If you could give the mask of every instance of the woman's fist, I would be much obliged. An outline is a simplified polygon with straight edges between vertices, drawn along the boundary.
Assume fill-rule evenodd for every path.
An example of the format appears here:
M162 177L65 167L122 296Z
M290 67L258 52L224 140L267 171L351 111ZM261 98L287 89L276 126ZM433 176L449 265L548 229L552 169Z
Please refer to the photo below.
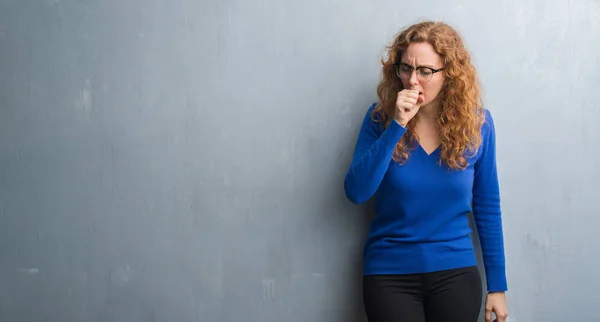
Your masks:
M415 116L419 109L422 99L419 95L419 90L413 90L403 89L398 93L395 110L394 120L402 126L405 127L411 119Z

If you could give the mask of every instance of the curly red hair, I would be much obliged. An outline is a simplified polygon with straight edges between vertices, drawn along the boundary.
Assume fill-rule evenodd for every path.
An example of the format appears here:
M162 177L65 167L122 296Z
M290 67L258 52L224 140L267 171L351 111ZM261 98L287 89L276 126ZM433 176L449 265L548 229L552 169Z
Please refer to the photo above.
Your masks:
M467 158L476 153L482 139L480 129L485 120L485 116L480 97L480 88L475 69L471 62L471 58L462 41L457 31L446 23L440 22L425 21L413 25L400 32L395 38L391 45L387 46L388 56L387 60L382 59L382 77L377 89L379 101L373 112L373 118L382 122L387 127L394 116L395 106L398 92L403 89L402 81L396 75L394 64L398 62L404 50L408 48L409 44L427 42L432 45L435 51L441 58L444 65L445 81L440 94L440 109L437 117L441 146L441 162L451 169L464 169L468 164ZM401 164L405 163L415 142L414 121L408 123L407 132L397 144L394 154L393 159Z

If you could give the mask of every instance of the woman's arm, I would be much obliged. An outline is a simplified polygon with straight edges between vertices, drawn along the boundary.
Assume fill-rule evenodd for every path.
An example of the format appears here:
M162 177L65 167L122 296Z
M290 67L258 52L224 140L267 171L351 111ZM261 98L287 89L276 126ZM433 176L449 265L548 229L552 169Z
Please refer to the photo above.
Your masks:
M505 268L504 240L503 235L500 199L500 192L496 164L496 143L494 122L490 112L486 110L486 119L482 131L483 140L481 148L481 154L474 166L473 207L474 218L478 232L481 245L487 281L488 292L502 292L507 290L507 282Z
M400 126L397 122L392 120L387 128L380 134L383 123L375 123L372 119L372 112L376 105L374 103L368 110L363 120L356 144L351 164L345 178L344 187L347 198L353 202L359 204L367 201L373 196L380 184L389 166L395 147L402 136L406 131L405 127Z

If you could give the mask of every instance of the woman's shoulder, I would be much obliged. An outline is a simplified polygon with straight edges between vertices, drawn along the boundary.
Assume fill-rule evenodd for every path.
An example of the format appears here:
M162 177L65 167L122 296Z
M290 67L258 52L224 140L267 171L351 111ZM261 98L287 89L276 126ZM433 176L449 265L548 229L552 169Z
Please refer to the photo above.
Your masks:
M375 101L370 104L367 110L366 116L370 118L372 122L379 123L383 120L383 111L380 109L378 109L379 102Z
M382 115L382 111L379 109L377 109L378 105L378 102L372 102L368 107L365 112L363 117L362 124L361 128L366 131L373 131L374 134L379 135L383 132L385 126L382 121L383 120Z
M367 114L373 114L373 113L375 110L378 104L378 102L372 102L369 106L367 110Z
M482 133L484 136L492 134L495 130L494 118L490 110L484 107L483 111L484 117L484 121L482 127Z

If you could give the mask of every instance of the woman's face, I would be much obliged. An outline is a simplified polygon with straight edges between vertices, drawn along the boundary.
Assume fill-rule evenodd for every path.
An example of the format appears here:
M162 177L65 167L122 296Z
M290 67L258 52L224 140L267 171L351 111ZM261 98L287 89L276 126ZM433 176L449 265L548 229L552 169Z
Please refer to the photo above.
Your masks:
M444 73L434 71L443 67L442 59L434 50L431 44L425 42L423 43L413 43L402 53L400 64L398 68L398 73L404 89L418 90L420 94L418 102L423 106L435 101L438 97L444 83Z

